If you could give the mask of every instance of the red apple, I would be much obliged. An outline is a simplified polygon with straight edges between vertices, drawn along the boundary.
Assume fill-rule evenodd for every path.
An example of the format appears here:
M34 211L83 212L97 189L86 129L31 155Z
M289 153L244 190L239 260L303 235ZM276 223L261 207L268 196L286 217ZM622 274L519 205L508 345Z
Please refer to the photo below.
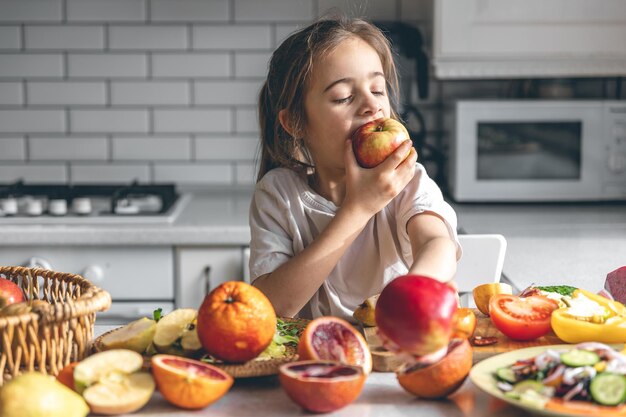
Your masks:
M454 315L457 309L457 300L455 292L450 286L428 277L417 275L405 275L396 278L385 286L378 299L375 309L375 318L379 332L384 339L391 343L395 350L419 357L429 357L434 360L439 355L444 356L451 338L454 327Z
M18 285L7 279L0 278L0 309L8 305L24 301L23 293L21 289Z
M352 137L353 150L359 165L365 168L372 168L378 165L397 149L403 142L410 138L408 132L403 124L394 119L388 118L380 118L365 124L356 130Z

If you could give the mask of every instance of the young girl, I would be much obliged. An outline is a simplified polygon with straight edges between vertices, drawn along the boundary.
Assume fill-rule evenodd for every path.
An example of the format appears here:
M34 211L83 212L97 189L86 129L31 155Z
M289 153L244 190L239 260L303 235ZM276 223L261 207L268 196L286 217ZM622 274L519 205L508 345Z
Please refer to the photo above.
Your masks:
M292 35L282 43L272 56L266 81L261 91L259 101L262 148L261 163L250 211L251 243L250 271L253 284L267 295L279 316L298 316L308 318L330 315L353 321L352 313L365 299L380 292L386 283L398 276L409 273L426 275L447 283L454 277L459 249L456 237L456 216L422 166L416 162L417 155L409 139L381 164L371 169L360 168L351 148L351 134L366 122L383 117L398 118L389 99L397 97L397 76L388 40L375 26L365 21L335 18L318 21Z

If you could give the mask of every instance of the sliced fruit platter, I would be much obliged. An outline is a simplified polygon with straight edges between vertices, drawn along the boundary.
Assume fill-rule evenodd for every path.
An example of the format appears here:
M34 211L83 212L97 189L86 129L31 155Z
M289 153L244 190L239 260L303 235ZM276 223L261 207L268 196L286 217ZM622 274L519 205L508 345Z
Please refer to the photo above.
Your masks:
M264 376L277 374L279 366L285 363L292 362L298 358L298 339L309 321L304 319L290 318L276 318L276 329L271 342L256 358L240 363L233 363L218 359L212 356L205 351L199 339L197 329L197 310L189 308L175 310L161 317L159 310L155 311L153 319L145 317L103 334L94 340L92 349L95 353L115 349L130 349L143 355L146 365L150 362L151 357L157 354L165 354L196 359L215 366L223 370L235 378L242 378Z

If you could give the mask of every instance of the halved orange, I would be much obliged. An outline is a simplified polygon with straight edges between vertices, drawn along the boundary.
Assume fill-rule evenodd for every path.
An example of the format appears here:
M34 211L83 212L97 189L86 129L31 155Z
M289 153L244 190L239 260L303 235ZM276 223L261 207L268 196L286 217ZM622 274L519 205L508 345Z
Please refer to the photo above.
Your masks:
M73 373L74 369L79 362L75 361L76 362L71 362L60 370L56 377L57 380L69 388L75 391L74 378Z
M361 366L367 375L372 371L372 359L370 350L364 338L350 323L337 317L323 316L309 322L302 334L298 346L299 360L326 360L337 361L344 364Z
M327 413L343 407L351 403L360 395L367 376L360 366L348 365L333 361L321 361L313 360L294 362L282 365L279 369L279 378L281 385L291 399L307 411L318 413Z
M473 350L467 339L452 339L449 345L447 354L439 361L426 366L419 364L404 364L396 373L397 378L401 386L407 391L418 397L426 399L434 399L447 397L456 391L464 382L472 367L473 354Z
M227 393L234 381L230 375L218 368L206 363L196 360L173 355L159 354L151 358L151 369L159 391L167 401L179 407L187 409L198 409L203 408L218 400Z

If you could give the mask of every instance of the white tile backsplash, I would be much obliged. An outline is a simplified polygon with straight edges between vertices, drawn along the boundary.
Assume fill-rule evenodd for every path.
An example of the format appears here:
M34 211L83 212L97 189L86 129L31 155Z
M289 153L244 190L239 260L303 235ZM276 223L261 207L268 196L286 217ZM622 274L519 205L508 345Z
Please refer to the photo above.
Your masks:
M233 105L246 105L255 102L259 93L263 80L247 81L227 81L219 81L195 82L195 104L210 104L226 106Z
M111 84L111 105L144 105L148 106L169 105L189 105L189 82L185 81L173 81L169 82L157 81L145 81L131 82L113 81Z
M236 0L234 3L234 17L236 22L259 21L273 22L288 21L308 21L312 20L314 16L313 9L313 0L266 0L262 1L254 0Z
M21 38L19 26L0 26L0 49L19 49L21 44L20 38Z
M0 53L0 78L4 78L21 79L29 77L61 77L63 74L63 58L62 54L48 54L26 53L8 53L6 54Z
M88 53L81 54L75 53L69 53L67 59L67 70L69 77L87 77L105 79L124 77L140 77L142 78L147 76L147 54L143 53L104 53L100 54Z
M116 22L121 21L144 21L146 18L146 0L66 0L67 14L67 21L74 21Z
M109 147L106 137L29 137L28 142L29 153L31 161L49 161L53 160L82 161L88 160L101 161L107 160Z
M35 50L49 49L58 50L94 50L103 49L104 45L104 27L100 25L98 26L62 26L38 25L36 26L26 26L24 30L25 36L25 48Z
M342 8L350 15L367 16L374 20L408 20L430 29L432 6L432 0L372 0L365 2L350 0L0 0L0 167L0 183L14 180L85 183L170 181L197 186L252 184L255 180L259 143L257 111L258 92L264 80L272 52L286 37L332 7ZM432 88L431 99L425 102L427 124L437 124L437 96ZM429 134L438 135L438 126L428 126Z
M63 82L65 81L53 82L30 81L26 83L26 89L29 105L102 105L106 104L106 85L104 81L94 82Z
M234 74L236 78L242 77L240 78L255 77L264 80L265 76L267 75L269 62L271 57L271 52L262 52L258 53L254 52L251 53L247 52L235 52L235 69Z
M196 26L192 28L193 49L239 50L271 49L270 25L223 25L219 24L210 26Z
M248 137L231 137L227 138L213 137L197 137L195 141L195 150L196 160L250 161L254 159L258 140L256 136Z
M207 132L226 133L231 131L231 112L226 109L204 109L191 108L183 110L176 110L154 109L154 131L158 133L173 133L178 132L201 133Z
M75 163L71 163L70 170L71 182L77 184L94 184L117 183L126 183L131 181L135 181L147 183L151 181L150 167L147 163L121 164L122 163L103 164L93 163L89 164Z
M172 21L193 22L217 22L221 21L225 22L230 19L230 4L229 0L151 0L150 19L154 22L168 22Z
M23 103L23 84L20 82L0 82L0 105L10 105L21 106Z
M68 176L66 164L60 163L4 163L0 164L0 178L4 182L9 183L21 180L32 183L44 183L48 184L55 183L64 183L68 182Z
M36 110L32 109L24 110L10 110L0 109L0 126L3 132L9 133L18 132L22 132L26 133L33 132L64 132L66 128L65 117L65 110Z
M191 147L191 138L186 136L174 137L116 137L112 138L112 156L114 161L127 161L131 160L140 161L188 161L192 158Z
M229 77L231 73L231 55L226 52L194 52L190 53L154 53L151 55L152 71L152 76L162 78L174 77L179 78Z
M16 136L14 137L0 137L0 161L24 161L26 157L26 153L25 140L23 137Z
M232 165L223 163L216 164L204 163L178 164L154 163L154 177L156 182L172 182L190 184L227 185L233 183Z
M140 109L125 109L113 110L104 108L95 110L87 109L82 109L70 110L70 123L72 132L121 133L131 132L136 133L147 133L149 128L148 119L148 110Z
M63 0L31 0L27 1L21 0L0 0L0 10L3 10L0 14L0 21L18 22L27 21L48 21L61 22L63 19Z

